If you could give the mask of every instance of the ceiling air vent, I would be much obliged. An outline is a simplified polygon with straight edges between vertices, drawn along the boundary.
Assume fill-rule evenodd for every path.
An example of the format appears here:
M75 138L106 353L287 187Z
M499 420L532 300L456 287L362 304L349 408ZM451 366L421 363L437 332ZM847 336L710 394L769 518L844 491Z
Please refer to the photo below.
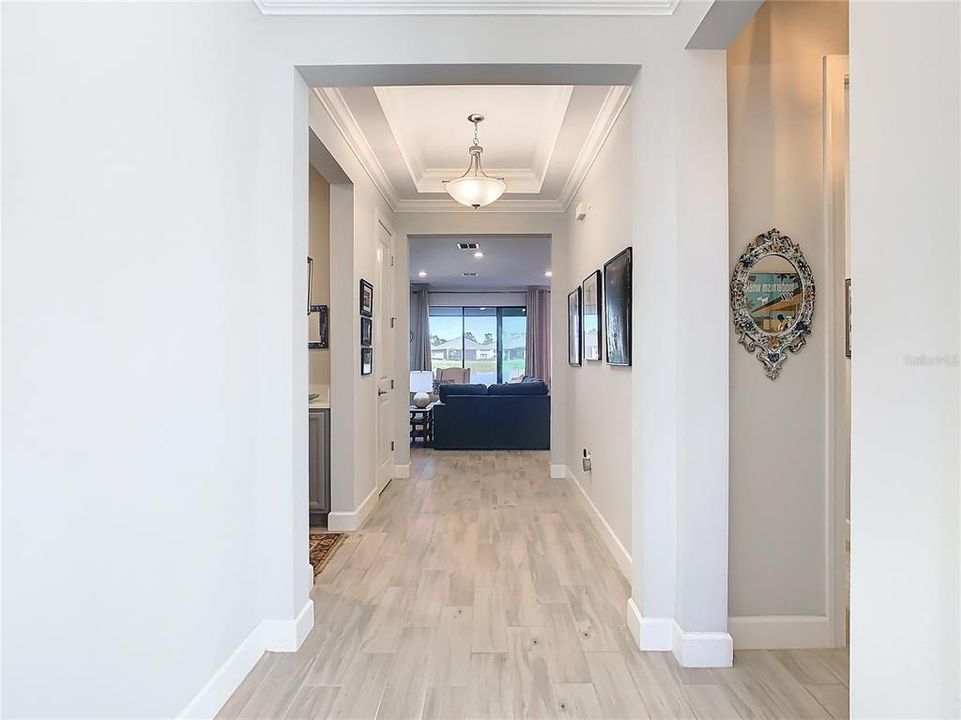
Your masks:
M476 277L478 273L474 272L464 272L461 274L465 277Z
M457 245L458 249L463 250L477 250L479 247L478 243L470 242L458 242Z

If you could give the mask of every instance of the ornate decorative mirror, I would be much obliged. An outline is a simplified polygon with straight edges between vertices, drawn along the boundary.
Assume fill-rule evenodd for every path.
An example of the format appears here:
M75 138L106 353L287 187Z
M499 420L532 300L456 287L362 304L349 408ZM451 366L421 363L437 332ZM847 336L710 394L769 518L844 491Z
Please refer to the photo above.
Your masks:
M787 357L787 351L797 352L803 347L810 332L814 308L815 289L812 271L799 247L788 237L774 229L757 236L740 257L734 270L731 283L731 305L735 332L739 335L739 342L749 352L753 353L764 366L766 375L773 380L777 378Z

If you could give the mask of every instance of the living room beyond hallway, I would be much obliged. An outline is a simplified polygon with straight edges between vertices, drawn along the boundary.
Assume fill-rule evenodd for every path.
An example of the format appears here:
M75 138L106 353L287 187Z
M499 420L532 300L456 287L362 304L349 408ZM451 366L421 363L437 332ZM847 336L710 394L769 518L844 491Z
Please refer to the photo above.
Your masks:
M550 394L551 332L550 328L551 236L410 236L410 363L411 373L410 436L412 446L448 450L550 450L551 399Z

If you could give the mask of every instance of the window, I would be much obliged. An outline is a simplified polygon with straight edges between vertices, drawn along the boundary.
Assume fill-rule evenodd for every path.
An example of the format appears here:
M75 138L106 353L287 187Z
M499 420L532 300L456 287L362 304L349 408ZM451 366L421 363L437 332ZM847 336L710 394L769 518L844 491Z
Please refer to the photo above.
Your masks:
M527 328L526 307L431 307L429 321L432 369L458 367L471 368L471 383L493 384L506 381L524 374L526 359L526 332Z

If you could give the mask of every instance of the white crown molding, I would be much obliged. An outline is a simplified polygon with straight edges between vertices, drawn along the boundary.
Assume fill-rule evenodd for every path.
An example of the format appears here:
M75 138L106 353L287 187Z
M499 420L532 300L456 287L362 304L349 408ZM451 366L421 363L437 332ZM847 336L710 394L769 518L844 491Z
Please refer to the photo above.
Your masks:
M565 210L557 200L539 200L501 199L489 207L477 210L460 204L451 199L401 199L393 210L398 213L435 212L464 212L468 213L483 212L491 213L502 212L544 212L553 213L561 212Z
M559 203L566 212L576 195L612 130L630 95L630 86L611 86L604 100L592 126L572 167L569 175L560 193Z
M679 0L253 0L264 15L556 15L659 16L670 15L675 11Z
M562 86L553 101L554 106L547 116L551 120L543 135L550 141L538 145L535 149L535 155L533 163L533 173L541 179L536 192L540 192L545 177L556 149L561 130L567 115L574 89L574 86Z
M322 88L314 88L314 94L321 103L367 173L390 207L395 210L399 201L399 197L349 107L339 89L335 87L326 87Z
M485 171L491 176L504 179L512 193L537 194L541 192L550 161L553 156L574 90L573 86L557 86L549 101L551 106L546 115L547 121L539 137L539 141L535 148L530 168L484 167ZM464 163L461 167L447 168L427 167L416 143L412 143L405 129L407 124L394 99L398 91L397 87L381 86L373 89L414 186L419 193L444 192L444 182L462 175L468 165L469 159L466 140L469 136L465 135Z
M401 199L368 142L364 133L338 87L314 88L314 93L392 210L399 213L420 212L477 212L448 198L436 199ZM607 94L557 199L500 199L487 212L566 212L613 128L630 95L629 86L612 86ZM533 193L537 191L525 189L525 182L533 182L533 170L506 170L502 176L508 177L509 193ZM401 149L402 155L410 173L425 172L410 164L410 157ZM431 170L426 172L445 174L447 170ZM442 179L447 179L457 175L451 174ZM434 192L443 192L441 187Z

